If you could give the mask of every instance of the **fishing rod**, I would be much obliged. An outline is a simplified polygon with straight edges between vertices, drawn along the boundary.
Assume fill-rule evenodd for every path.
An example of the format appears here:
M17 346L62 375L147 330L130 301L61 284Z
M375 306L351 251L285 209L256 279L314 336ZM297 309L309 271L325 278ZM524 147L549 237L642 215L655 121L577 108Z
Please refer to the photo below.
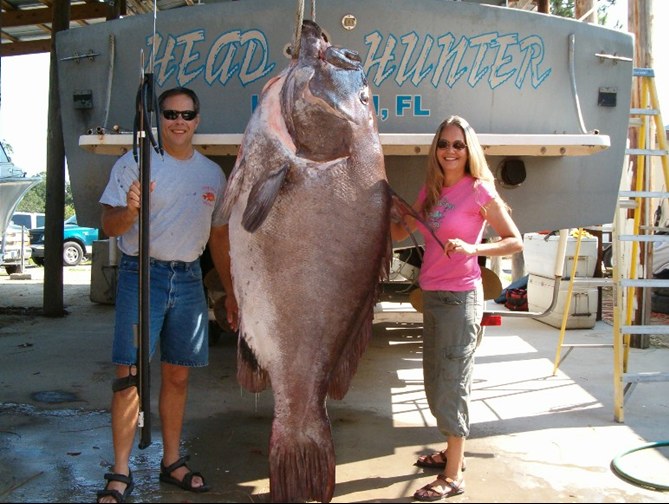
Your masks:
M151 147L162 156L163 150L160 129L157 99L155 94L153 73L156 35L156 6L154 1L153 49L151 55L149 67L152 71L144 72L143 52L141 56L141 78L136 100L136 110L133 139L133 155L138 165L139 178L141 191L139 223L139 295L138 324L134 326L137 345L137 387L139 400L138 425L140 431L139 448L143 449L151 445L150 382L150 238ZM156 112L157 140L152 134L152 113Z

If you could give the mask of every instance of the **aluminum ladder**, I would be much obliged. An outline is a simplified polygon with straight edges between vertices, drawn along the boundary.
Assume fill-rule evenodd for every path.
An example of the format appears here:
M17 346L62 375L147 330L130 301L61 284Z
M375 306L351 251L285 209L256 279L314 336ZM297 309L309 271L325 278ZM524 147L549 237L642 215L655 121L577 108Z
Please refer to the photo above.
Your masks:
M576 260L570 277L554 368L555 375L561 362L574 347L613 347L614 419L618 422L624 422L624 405L626 400L639 383L669 381L669 371L628 372L631 336L669 334L669 325L634 324L635 302L638 298L636 289L645 289L655 287L669 287L669 280L652 278L646 260L642 260L642 249L659 242L669 242L669 234L655 234L658 230L649 214L650 203L652 199L666 200L669 196L669 155L654 78L654 71L650 68L634 68L633 77L639 79L640 89L640 108L630 108L630 127L638 127L638 147L625 149L627 156L636 156L637 162L633 190L620 190L613 225L611 238L613 250L613 278L575 278ZM613 342L609 344L564 344L564 337L574 285L583 286L613 286ZM651 160L654 156L661 159L664 188L664 192L650 191L652 169ZM575 253L578 258L583 229L579 229ZM561 360L561 348L570 348ZM624 170L620 187L626 183ZM632 219L627 218L630 208L633 215ZM644 250L647 260L648 251Z

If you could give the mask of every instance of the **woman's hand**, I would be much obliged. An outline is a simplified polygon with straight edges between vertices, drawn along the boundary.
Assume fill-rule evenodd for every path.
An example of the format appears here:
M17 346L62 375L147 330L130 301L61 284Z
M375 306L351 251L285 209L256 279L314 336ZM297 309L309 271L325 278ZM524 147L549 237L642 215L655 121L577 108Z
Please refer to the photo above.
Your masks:
M444 253L448 255L452 252L461 253L467 255L478 255L478 249L477 245L468 243L460 239L449 239L445 245L444 249Z

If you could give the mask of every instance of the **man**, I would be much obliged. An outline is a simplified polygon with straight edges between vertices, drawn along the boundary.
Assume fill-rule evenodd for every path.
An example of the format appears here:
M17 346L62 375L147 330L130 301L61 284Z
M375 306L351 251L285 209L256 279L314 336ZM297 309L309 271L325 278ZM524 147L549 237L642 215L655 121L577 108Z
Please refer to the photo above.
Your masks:
M194 149L192 139L200 121L198 97L191 89L179 87L167 90L159 96L160 126L165 155L151 153L150 244L150 356L160 344L161 380L159 410L163 443L160 481L194 492L205 492L209 489L202 474L193 471L187 466L188 457L179 453L190 367L205 367L208 363L208 308L203 287L199 258L208 242L214 263L226 290L226 307L231 327L237 328L237 308L232 286L227 225L222 225L221 210L226 178L219 166ZM137 428L139 404L135 379L137 374L137 350L133 328L138 323L139 255L139 221L141 193L137 163L130 151L116 162L100 201L103 206L102 228L109 237L118 236L122 255L119 267L112 359L117 368L111 409L114 462L111 472L105 474L106 486L98 494L98 502L124 502L134 487L129 460Z

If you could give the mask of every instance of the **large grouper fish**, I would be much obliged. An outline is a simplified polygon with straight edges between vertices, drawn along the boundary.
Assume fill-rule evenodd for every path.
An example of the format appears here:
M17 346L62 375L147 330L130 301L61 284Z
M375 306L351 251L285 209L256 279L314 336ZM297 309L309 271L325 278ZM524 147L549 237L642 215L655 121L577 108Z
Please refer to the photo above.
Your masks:
M389 230L391 200L374 111L370 103L370 93L359 55L354 51L332 46L316 22L303 21L298 54L293 54L289 66L266 84L248 125L225 192L224 205L229 224L232 273L240 314L237 379L242 387L254 393L272 386L274 411L269 447L270 497L273 502L331 501L335 486L335 449L326 404L327 398L343 399L371 336L373 313L381 278L386 277L391 253Z

